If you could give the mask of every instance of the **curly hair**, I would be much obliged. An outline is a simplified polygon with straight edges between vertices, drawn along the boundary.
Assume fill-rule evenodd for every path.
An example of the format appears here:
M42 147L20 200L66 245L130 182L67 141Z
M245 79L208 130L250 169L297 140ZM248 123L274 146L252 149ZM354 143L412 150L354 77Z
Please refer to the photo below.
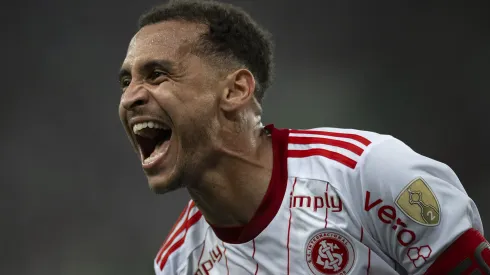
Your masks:
M273 45L270 34L262 28L243 10L232 5L213 1L185 0L173 0L165 4L157 6L141 16L139 20L138 29L153 24L166 21L177 20L207 25L209 30L201 35L195 46L195 51L208 57L218 58L223 62L227 62L230 67L237 63L251 71L256 81L255 97L261 102L267 88L271 85L273 72Z

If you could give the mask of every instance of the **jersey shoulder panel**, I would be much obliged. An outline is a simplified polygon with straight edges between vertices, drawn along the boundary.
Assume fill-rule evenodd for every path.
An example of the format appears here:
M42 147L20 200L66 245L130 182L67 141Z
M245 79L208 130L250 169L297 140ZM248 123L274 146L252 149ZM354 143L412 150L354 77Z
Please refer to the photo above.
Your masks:
M295 177L315 179L325 181L332 180L332 173L343 172L351 173L357 170L358 164L367 151L375 144L390 137L389 135L383 135L378 133L353 129L323 127L303 130L290 129L288 140L288 165L289 175Z
M462 184L454 172L448 165L417 153L404 143L396 138L390 138L376 144L367 152L360 162L358 172L353 180L358 184L357 193L358 208L364 228L365 235L373 237L378 243L382 250L406 269L409 274L422 274L442 252L452 242L460 235L472 227L483 233L482 223L476 206L464 189Z
M156 274L178 274L182 268L182 266L189 262L193 262L192 258L195 250L203 244L209 225L195 204L194 201L190 200L180 215L167 236L156 256L154 262L155 270Z

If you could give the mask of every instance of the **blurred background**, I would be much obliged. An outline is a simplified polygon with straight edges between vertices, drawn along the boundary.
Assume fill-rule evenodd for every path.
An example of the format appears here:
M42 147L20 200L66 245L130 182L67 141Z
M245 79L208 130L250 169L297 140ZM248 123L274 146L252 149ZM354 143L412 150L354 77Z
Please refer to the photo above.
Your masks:
M1 50L3 84L1 116L3 129L1 154L0 203L1 219L0 274L75 275L84 274L153 274L152 262L165 236L187 200L185 190L158 197L149 190L138 160L133 152L120 124L117 111L120 95L117 74L140 14L161 1L96 0L74 1L47 0L43 1L17 1L4 4L0 12L2 24ZM421 1L402 3L394 1L307 1L256 0L252 1L228 1L241 6L273 33L276 44L276 79L265 100L265 123L275 123L277 127L302 128L326 126L369 130L393 135L423 154L449 164L459 176L469 194L476 202L490 238L489 168L490 68L490 10L488 1L467 1L458 3Z

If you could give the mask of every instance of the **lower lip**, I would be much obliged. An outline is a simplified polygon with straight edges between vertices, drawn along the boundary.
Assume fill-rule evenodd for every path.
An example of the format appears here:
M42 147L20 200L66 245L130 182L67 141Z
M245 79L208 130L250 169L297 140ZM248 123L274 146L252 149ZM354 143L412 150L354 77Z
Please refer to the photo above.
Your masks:
M161 152L160 152L149 161L147 160L143 160L142 165L143 169L151 169L158 165L164 158L167 154L169 150L170 144L171 141L169 140L167 141L165 141L164 144L161 145Z

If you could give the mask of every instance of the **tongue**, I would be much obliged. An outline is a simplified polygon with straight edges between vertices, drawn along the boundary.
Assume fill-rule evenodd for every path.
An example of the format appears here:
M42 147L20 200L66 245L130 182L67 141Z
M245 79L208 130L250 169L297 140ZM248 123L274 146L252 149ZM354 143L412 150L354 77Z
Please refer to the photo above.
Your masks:
M150 158L152 158L161 154L164 154L167 150L169 146L170 142L170 140L166 140L158 143L155 147L155 148L149 157Z

